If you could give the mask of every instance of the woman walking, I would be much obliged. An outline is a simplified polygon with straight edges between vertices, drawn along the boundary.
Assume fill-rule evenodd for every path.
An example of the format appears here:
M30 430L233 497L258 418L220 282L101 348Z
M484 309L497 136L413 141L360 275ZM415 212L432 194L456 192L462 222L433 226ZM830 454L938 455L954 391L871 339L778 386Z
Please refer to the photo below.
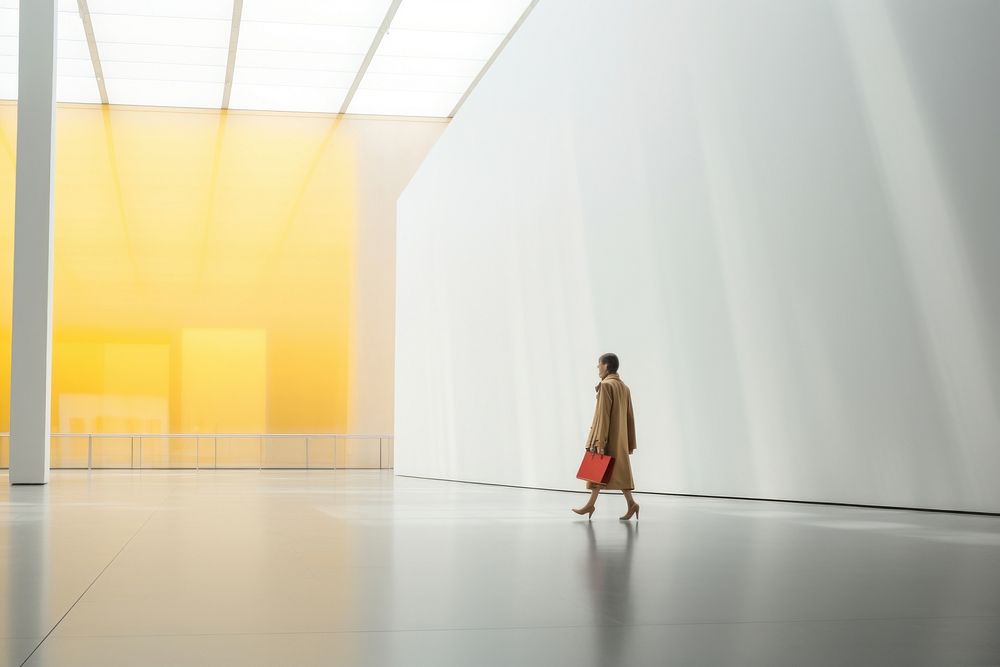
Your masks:
M617 355L608 353L601 356L597 365L600 381L595 388L597 395L597 402L586 449L611 456L614 460L611 476L606 485L588 481L587 488L591 490L590 499L584 507L572 510L577 514L591 516L595 509L596 501L601 490L621 490L627 502L627 512L619 519L628 521L634 515L638 521L639 508L632 495L634 484L629 457L636 450L636 442L633 411L629 388L618 375L619 361Z

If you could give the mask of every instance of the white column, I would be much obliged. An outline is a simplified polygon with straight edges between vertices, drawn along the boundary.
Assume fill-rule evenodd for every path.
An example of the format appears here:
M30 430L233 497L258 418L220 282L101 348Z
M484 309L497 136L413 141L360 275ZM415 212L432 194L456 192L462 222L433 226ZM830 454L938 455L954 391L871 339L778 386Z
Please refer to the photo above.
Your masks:
M55 123L56 0L32 0L20 2L19 61L13 297L10 427L10 483L15 484L45 484L49 477L53 246L53 219L54 201L53 182Z

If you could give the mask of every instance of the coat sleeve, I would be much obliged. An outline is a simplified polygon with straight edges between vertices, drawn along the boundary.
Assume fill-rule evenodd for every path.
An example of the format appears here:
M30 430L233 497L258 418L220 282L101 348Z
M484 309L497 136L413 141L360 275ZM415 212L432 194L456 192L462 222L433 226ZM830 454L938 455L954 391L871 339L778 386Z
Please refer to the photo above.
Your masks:
M610 424L610 418L612 401L611 388L608 384L602 383L599 388L595 410L594 423L590 436L590 445L604 451L607 447Z
M628 441L628 446L630 455L637 448L633 408L630 396L628 399L627 419Z

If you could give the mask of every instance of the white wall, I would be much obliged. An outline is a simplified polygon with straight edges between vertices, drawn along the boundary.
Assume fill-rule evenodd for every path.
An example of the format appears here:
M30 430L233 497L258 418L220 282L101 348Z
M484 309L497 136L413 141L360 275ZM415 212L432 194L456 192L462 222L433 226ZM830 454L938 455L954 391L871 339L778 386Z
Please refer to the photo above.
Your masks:
M631 0L542 0L424 162L398 204L397 252L396 471L402 474L553 488L581 488L574 475L593 407L596 356L617 351L636 406L639 449L633 463L639 490L1000 512L1000 68L1000 4L992 0Z

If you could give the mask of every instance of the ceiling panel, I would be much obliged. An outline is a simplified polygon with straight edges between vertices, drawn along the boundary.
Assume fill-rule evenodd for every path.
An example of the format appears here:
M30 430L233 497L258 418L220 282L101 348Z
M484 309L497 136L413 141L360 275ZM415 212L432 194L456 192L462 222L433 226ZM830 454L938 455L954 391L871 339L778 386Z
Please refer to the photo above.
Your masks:
M217 108L222 94L222 84L215 82L172 81L143 78L136 79L114 78L105 77L108 96L112 103L125 105L207 108Z
M504 34L508 33L527 7L529 0L403 0L393 20L393 28L414 30Z
M99 44L106 43L126 43L144 45L155 45L160 44L178 47L228 48L231 19L208 19L119 15L101 14L92 10L91 15L96 38Z
M358 114L439 117L447 117L461 97L462 93L442 93L392 90L377 90L369 88L358 90L350 107L350 112Z
M461 95L468 87L471 77L464 77L429 75L381 73L369 72L365 76L365 89L396 91L449 93Z
M286 69L301 71L330 71L356 73L363 60L363 54L320 53L301 51L281 51L248 49L242 46L238 51L238 59L240 68Z
M529 5L531 0L403 0L348 110L352 113L397 115L448 116Z
M241 24L238 48L297 53L362 54L367 52L378 26L363 27L317 24L262 22L250 21L244 19Z
M244 20L278 23L293 23L350 26L380 26L392 0L244 0L242 16Z
M224 80L225 74L225 67L210 65L177 64L166 62L155 62L151 63L103 60L102 63L105 79L118 79L135 80L150 79L159 81L212 83Z
M234 78L235 83L251 85L280 86L325 87L347 90L353 81L355 74L350 71L333 71L327 72L305 69L279 68L242 68Z
M90 55L89 49L81 23L79 29L79 37L72 40L65 40L60 38L57 48L58 50L58 67L61 67L63 62L70 60L86 61L91 67L91 74L93 74L93 64ZM78 21L78 17L73 17Z
M58 77L61 78L65 77L70 78L85 78L94 79L93 63L89 57L85 59L69 59L63 60L61 57L58 66Z
M101 104L100 93L93 73L92 66L88 60L87 66L92 68L88 76L68 77L61 74L57 76L57 101L78 103Z
M244 0L230 107L244 109L335 112L339 110L390 5L390 0L354 0L317 2L278 0Z
M60 0L57 18L57 62L56 93L57 101L80 103L102 103L82 21L75 1Z
M162 17L185 17L189 18L231 20L233 9L232 0L225 1L211 0L88 0L88 6L91 13L101 13L107 15ZM63 2L76 6L76 0L60 0L60 9L63 9Z
M88 0L95 38L103 69L109 102L113 104L219 108L223 96L233 5L231 0Z
M16 99L17 95L18 39L18 10L17 0L3 0L0 4L0 99Z
M272 111L328 112L332 109L339 109L347 93L348 87L338 88L311 86L287 86L241 84L233 82L232 99L239 104L237 108Z
M504 34L400 30L392 29L385 36L378 51L379 55L405 57L461 59L487 61L504 37Z
M133 63L156 63L182 65L183 64L225 67L228 46L220 51L220 47L188 47L171 45L120 43L99 41L98 48L102 64L110 62ZM220 54L223 60L220 66Z
M479 59L429 58L376 55L368 67L368 73L405 74L419 74L445 76L453 76L474 78L482 68L484 63Z
M0 99L9 100L17 99L17 76L16 71L12 73L8 71L0 71Z

